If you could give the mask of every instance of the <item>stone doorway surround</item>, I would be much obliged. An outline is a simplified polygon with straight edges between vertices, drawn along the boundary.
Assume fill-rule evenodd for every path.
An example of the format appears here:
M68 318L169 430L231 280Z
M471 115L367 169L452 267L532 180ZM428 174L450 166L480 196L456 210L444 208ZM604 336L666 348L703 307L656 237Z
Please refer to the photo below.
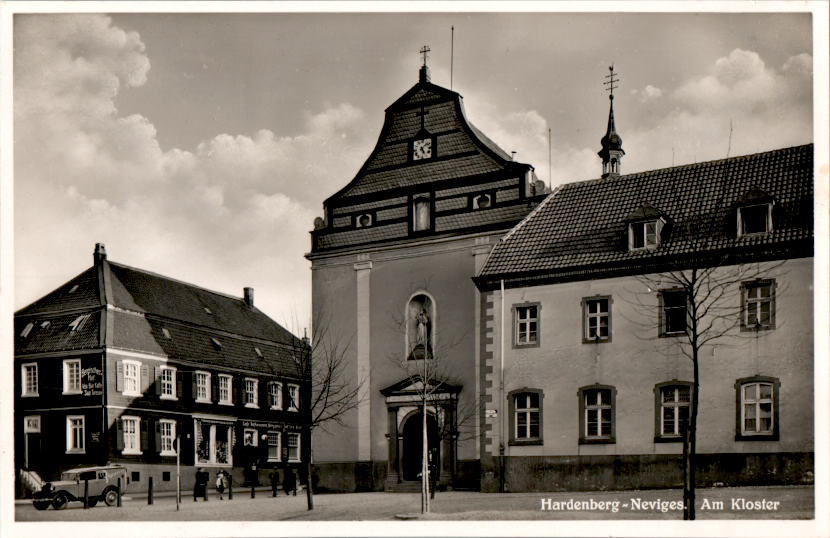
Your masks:
M386 436L388 443L388 465L385 491L394 491L406 488L407 482L403 481L404 423L415 415L420 416L421 406L422 380L417 376L412 376L379 391L385 396L388 418L388 429ZM434 381L426 412L435 418L440 438L438 455L440 470L438 483L439 487L452 487L456 469L457 441L458 437L457 426L457 404L461 386Z

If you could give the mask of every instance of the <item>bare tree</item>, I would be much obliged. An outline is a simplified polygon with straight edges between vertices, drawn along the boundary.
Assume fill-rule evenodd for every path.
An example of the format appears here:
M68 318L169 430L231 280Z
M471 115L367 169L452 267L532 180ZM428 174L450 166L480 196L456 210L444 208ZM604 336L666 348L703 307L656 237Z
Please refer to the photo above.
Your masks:
M675 335L673 339L661 341L677 347L691 363L692 373L688 424L683 432L683 485L684 519L695 520L695 499L697 440L697 423L700 387L700 357L705 346L731 346L731 339L743 335L761 336L760 328L765 324L760 314L744 311L741 294L744 283L780 275L779 270L784 262L730 264L730 256L710 256L701 251L684 259L685 266L670 271L637 276L636 279L643 287L635 293L633 302L645 320L661 319L658 323L648 322L650 335L655 328L664 333L669 323ZM667 301L669 293L683 301L673 314ZM655 293L660 295L660 315L656 316L654 299ZM742 326L750 332L743 333L738 329Z
M456 440L474 437L471 427L478 415L478 404L467 397L466 404L462 404L456 393L451 400L448 395L460 387L446 358L450 355L449 350L459 345L465 334L446 335L446 340L439 347L432 339L432 333L428 318L421 312L412 319L402 319L392 315L389 320L405 335L407 323L413 325L413 338L408 340L406 354L391 356L389 360L402 370L411 390L415 392L422 419L421 488L421 513L430 512L430 501L441 470L436 467L430 470L428 415L435 416L436 428L433 434L436 441L447 440Z
M325 430L327 425L336 424L343 426L345 417L361 403L361 390L365 380L361 379L352 379L347 371L349 365L347 353L352 343L329 332L329 325L321 321L323 316L316 316L312 342L306 336L295 342L293 349L293 358L297 373L302 382L299 399L306 404L298 407L303 414L303 438L308 439L301 448L301 459L304 465L307 483L306 489L308 510L314 510L312 471L312 433L318 428Z

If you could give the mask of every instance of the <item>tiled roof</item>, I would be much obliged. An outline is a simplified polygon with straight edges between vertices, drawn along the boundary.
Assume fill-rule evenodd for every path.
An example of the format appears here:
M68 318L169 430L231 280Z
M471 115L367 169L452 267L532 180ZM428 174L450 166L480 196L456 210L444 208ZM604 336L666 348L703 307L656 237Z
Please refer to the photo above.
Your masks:
M497 278L533 276L556 279L558 275L571 279L596 277L598 273L616 267L666 263L695 252L726 252L732 250L785 253L795 244L811 253L813 188L813 148L811 144L726 159L562 185L495 247L476 281L481 287L489 287ZM736 237L736 205L752 190L760 190L774 198L773 230L770 234ZM628 251L626 218L641 212L652 214L656 210L668 220L660 246L654 250Z
M111 301L114 306L134 311L154 314L160 316L245 336L280 342L289 343L295 340L294 336L255 307L248 307L242 298L232 297L138 269L114 263L108 262L112 276L112 296Z
M98 275L96 268L91 267L48 294L29 305L19 310L16 314L21 315L40 314L57 311L100 307Z
M115 347L216 366L270 373L275 372L291 375L297 373L290 348L301 341L256 308L248 306L243 299L225 295L138 269L102 260L108 283L108 308L99 301L99 265L94 266L42 298L17 312L15 320L15 353L19 355L44 352L102 348L101 327L103 316L110 316L107 326L112 328L106 343ZM210 338L216 338L223 346L217 350ZM69 324L78 319L83 320L73 329ZM264 356L260 358L254 350L257 346ZM172 337L168 339L162 328Z
M273 343L248 340L205 328L188 326L155 317L151 315L141 316L130 313L113 311L114 323L113 345L117 348L162 354L170 358L199 363L210 367L243 369L265 373L281 373L289 375L297 375L297 370L290 349ZM219 349L212 343L211 338L215 338L221 345ZM259 348L263 356L259 358L253 347ZM165 335L162 329L166 329L170 339Z
M45 317L16 317L15 322L15 354L25 354L47 352L57 350L76 350L100 348L100 331L101 311L97 311L84 314L76 312L69 314ZM79 319L74 330L69 325ZM24 331L31 323L31 326L24 337Z

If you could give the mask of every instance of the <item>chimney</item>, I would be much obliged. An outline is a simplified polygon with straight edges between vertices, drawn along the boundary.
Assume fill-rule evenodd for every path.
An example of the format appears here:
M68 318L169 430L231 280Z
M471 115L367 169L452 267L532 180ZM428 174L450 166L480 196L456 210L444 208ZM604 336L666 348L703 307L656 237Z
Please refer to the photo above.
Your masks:
M106 249L104 243L96 243L94 253L94 262L97 266L99 264L107 258Z
M254 306L254 289L251 287L246 287L242 290L244 291L244 302L248 307L253 308Z

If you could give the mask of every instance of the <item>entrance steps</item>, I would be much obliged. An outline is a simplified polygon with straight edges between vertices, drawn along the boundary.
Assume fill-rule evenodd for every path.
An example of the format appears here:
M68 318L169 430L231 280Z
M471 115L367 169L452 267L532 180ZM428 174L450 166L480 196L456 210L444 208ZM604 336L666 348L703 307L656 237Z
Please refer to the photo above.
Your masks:
M37 472L29 470L21 469L19 475L19 479L23 487L24 493L27 492L30 494L41 490L45 482L39 475Z
M387 482L385 486L386 491L390 492L403 493L420 493L421 489L421 481L403 481L401 482Z

